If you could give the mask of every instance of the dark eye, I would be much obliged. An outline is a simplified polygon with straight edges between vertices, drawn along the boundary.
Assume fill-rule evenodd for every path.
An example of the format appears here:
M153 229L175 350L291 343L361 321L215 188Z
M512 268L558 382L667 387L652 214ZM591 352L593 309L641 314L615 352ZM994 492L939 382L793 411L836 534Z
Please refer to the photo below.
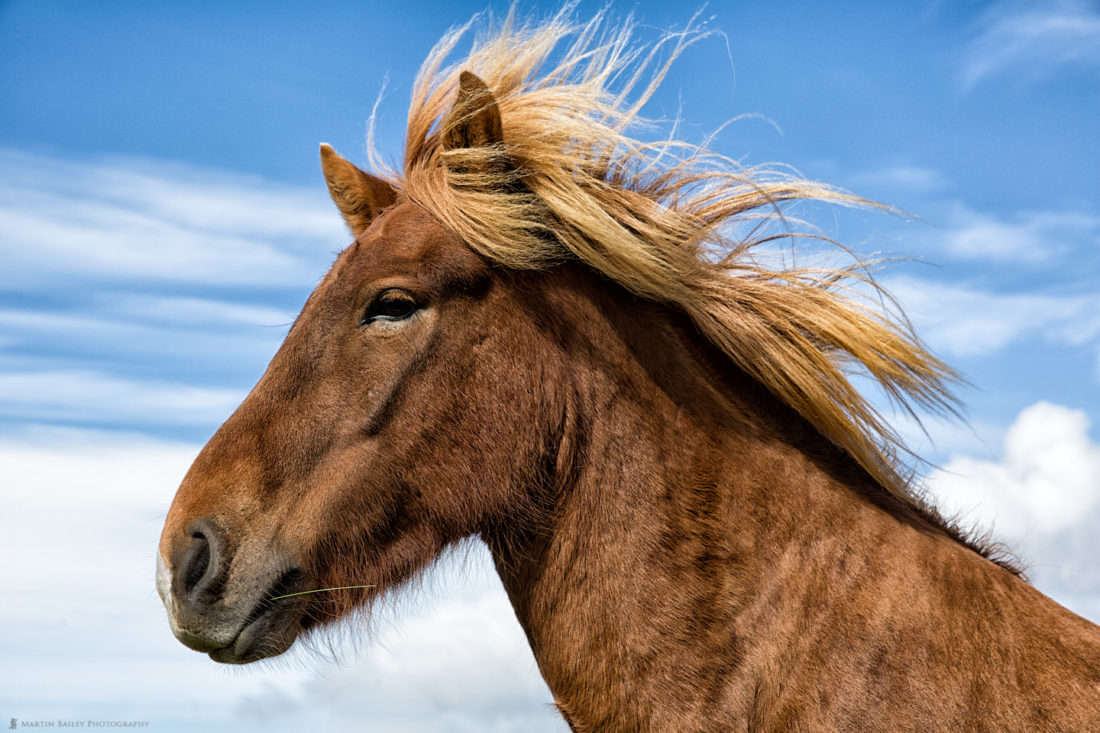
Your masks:
M408 294L402 291L391 291L382 292L368 308L360 322L361 326L376 321L400 321L409 317L419 309L418 303Z

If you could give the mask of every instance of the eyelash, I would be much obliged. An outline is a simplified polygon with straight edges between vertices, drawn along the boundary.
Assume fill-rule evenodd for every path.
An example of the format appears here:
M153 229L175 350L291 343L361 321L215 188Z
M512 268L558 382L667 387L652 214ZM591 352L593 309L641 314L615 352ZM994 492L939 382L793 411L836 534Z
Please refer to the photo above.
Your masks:
M396 322L404 320L412 316L421 306L409 295L401 291L390 290L382 293L375 299L367 309L360 321L360 325L367 325L376 321Z

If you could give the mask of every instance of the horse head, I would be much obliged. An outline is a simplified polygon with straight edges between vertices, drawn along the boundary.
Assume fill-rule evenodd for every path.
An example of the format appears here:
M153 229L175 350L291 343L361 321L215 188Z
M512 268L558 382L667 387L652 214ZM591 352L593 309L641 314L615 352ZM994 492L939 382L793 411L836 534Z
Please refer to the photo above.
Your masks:
M564 412L546 373L556 367L545 355L532 309L523 296L523 279L491 266L418 205L322 145L322 165L330 193L355 237L313 292L260 381L199 454L178 491L165 523L158 555L157 586L178 639L222 662L247 662L284 652L301 632L339 617L414 575L453 542L488 529L533 504ZM499 111L481 81L469 74L455 104L445 146L456 151L494 144L500 133Z

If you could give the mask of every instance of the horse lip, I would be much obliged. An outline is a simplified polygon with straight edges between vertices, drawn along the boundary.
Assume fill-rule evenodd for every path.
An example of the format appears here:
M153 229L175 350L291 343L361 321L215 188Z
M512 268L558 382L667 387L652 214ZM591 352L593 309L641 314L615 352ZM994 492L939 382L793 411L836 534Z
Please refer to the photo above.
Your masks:
M281 617L285 618L296 607L301 606L293 598L283 597L293 592L302 577L300 569L293 569L282 573L251 610L234 637L228 644L215 649L204 649L214 661L223 663L242 664L281 654L291 646L297 635L297 629L290 625L278 626Z
M257 613L252 614L231 642L223 647L207 651L211 659L220 663L243 664L280 654L291 646L297 635L297 630L290 631L290 625L279 626L280 617L286 618L290 605L277 602L268 605Z

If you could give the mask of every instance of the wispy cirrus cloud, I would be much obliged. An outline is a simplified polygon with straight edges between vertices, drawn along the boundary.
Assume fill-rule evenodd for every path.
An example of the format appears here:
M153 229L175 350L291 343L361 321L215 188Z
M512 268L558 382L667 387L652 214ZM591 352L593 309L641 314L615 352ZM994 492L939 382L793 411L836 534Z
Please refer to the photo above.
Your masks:
M277 308L215 299L180 296L161 296L142 293L106 293L98 295L96 299L100 312L122 318L160 324L170 324L208 328L224 328L228 326L284 327L293 321L295 314Z
M941 172L933 168L911 163L898 163L856 173L850 180L850 187L859 194L875 197L883 197L901 192L908 194L917 193L925 194L938 191L948 186L949 182Z
M1018 265L1031 264L1056 259L1075 250L1083 252L1090 251L1093 245L1100 243L1100 216L1087 211L1077 210L1052 211L1048 210L1018 212L1011 216L997 215L975 209L957 201L949 207L942 228L933 233L933 246L951 259L988 261Z
M95 424L144 428L185 426L197 436L206 434L233 411L277 347L292 316L279 310L211 300L118 295L84 313L45 312L27 308L0 308L0 391L0 425L43 421L58 424Z
M883 284L897 299L922 335L936 351L950 357L990 356L1001 349L1025 339L1039 339L1072 346L1086 345L1100 338L1100 292L1059 294L1022 292L997 292L964 283L953 283L905 277L884 279Z
M334 249L349 238L320 188L305 190L242 176L172 164L127 159L72 161L0 148L0 256L6 264L0 288L22 292L79 279L84 286L97 281L273 286L300 283L304 272L318 271Z
M967 91L989 78L1011 74L1024 81L1035 81L1068 67L1082 68L1100 72L1100 6L1080 0L1058 0L1044 3L1001 3L991 8L980 20L981 29L970 44L961 72L961 83Z
M0 148L0 395L0 427L29 422L112 425L134 429L185 426L202 436L229 414L276 349L311 283L316 281L347 236L320 183L309 190L253 178L173 163L135 159L72 160Z
M844 182L847 187L861 195L908 210L927 225L922 231L906 231L903 245L908 253L930 255L940 260L992 262L1001 265L1027 265L1052 262L1068 256L1078 260L1100 250L1100 213L1095 206L1085 205L996 210L975 206L960 195L954 182L939 169L918 164L903 163L853 172Z
M245 394L237 390L213 388L175 382L125 378L93 371L61 369L0 372L0 419L11 421L138 425L215 426L230 415Z

